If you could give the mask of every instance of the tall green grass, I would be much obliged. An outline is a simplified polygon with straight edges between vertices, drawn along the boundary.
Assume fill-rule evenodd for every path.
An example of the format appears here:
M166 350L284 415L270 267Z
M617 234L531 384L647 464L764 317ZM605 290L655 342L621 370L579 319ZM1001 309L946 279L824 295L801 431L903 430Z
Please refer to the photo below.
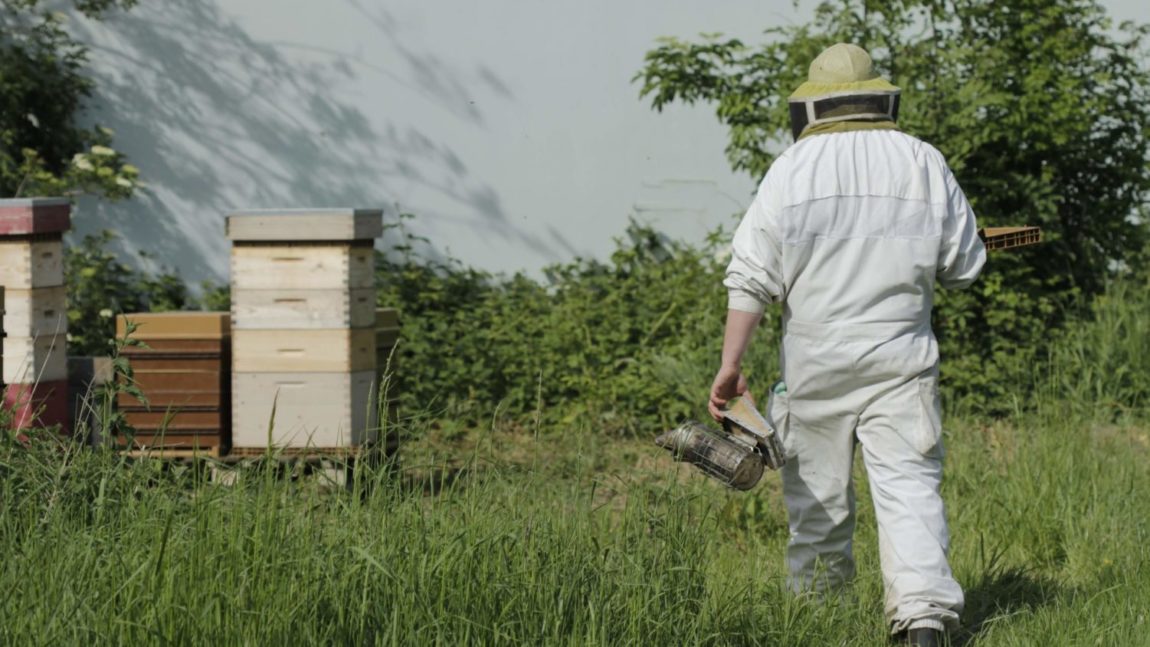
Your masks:
M782 557L788 534L776 474L750 493L730 493L670 459L646 440L621 440L599 432L594 421L555 422L526 435L499 420L441 444L436 426L420 422L419 443L403 447L401 466L358 469L348 489L254 465L239 469L237 484L212 483L207 463L183 465L127 458L34 436L31 446L0 443L0 643L16 645L146 644L862 645L886 645L874 523L864 476L856 468L860 519L856 542L860 576L844 596L822 601L786 593ZM949 419L945 495L951 522L953 567L968 596L959 641L973 645L1150 645L1150 435L1145 416L1148 289L1143 284L1116 286L1089 321L1071 330L1036 370L1039 398L1008 420ZM688 392L706 370L671 369Z

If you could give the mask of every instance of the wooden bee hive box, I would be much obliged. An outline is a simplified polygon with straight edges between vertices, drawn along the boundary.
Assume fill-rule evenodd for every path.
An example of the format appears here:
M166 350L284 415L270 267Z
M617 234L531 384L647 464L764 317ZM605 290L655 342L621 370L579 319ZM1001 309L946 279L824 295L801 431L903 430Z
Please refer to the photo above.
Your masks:
M119 446L132 450L171 450L204 449L216 454L225 453L231 443L230 372L230 314L218 312L128 313L117 318L117 338L126 335L129 320L138 327L130 336L144 344L126 346L121 350L132 368L135 385L145 395L146 403L127 393L117 393L117 404L135 433L116 439Z

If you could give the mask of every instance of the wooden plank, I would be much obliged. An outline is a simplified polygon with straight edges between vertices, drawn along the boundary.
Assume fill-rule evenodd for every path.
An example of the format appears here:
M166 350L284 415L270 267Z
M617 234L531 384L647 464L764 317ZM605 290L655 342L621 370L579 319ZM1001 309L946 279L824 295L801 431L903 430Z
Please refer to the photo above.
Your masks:
M226 231L228 238L234 241L307 241L373 239L382 235L382 209L270 209L237 211L227 216Z
M128 358L133 371L140 372L172 372L195 373L208 373L217 374L227 370L227 364L219 354L212 354L195 356L180 355L156 354L154 355L133 355Z
M174 432L185 430L220 430L230 422L226 413L219 409L211 410L167 409L153 406L151 410L127 409L122 411L126 421L130 425L138 429L145 428L165 429Z
M47 335L38 337L14 336L5 338L3 344L3 382L9 384L48 381L67 380L66 340L64 335Z
M180 356L184 355L215 356L221 357L230 350L230 337L225 337L218 339L157 339L141 340L144 344L137 346L126 346L121 350L121 354L131 357L137 356L160 355Z
M146 394L153 391L162 392L184 391L195 392L225 391L229 390L228 381L229 372L225 367L215 372L205 371L201 372L171 371L153 371L135 370L133 378L136 385Z
M25 199L0 199L0 236L11 236L56 233L61 234L70 229L71 202L65 198L27 198Z
M318 372L343 373L375 369L375 331L371 329L336 329L332 330L236 330L233 334L233 347L232 370L236 373Z
M172 459L195 458L219 458L221 454L221 448L217 445L199 449L154 448L127 450L120 452L130 458L143 459Z
M237 373L233 375L232 391L233 411L233 444L237 447L267 447L269 423L273 425L271 444L277 447L330 447L353 446L375 441L377 434L376 376L373 370L351 373Z
M63 243L59 240L0 240L0 284L11 290L27 289L60 286L64 284L63 261Z
M61 286L27 289L8 289L5 294L5 300L3 312L3 331L11 336L20 336L33 337L45 335L65 335L67 331L67 307L66 286Z
M340 459L354 459L366 454L370 449L350 446L336 447L274 447L270 448L266 447L241 447L233 446L228 452L227 457L236 458L263 458L270 454L273 459L281 459L290 460L294 459L307 460Z
M129 393L117 393L116 404L120 409L150 407L154 410L164 410L170 408L179 409L191 407L202 408L218 408L225 405L230 392L217 390L209 391L170 391L142 390L147 399L147 405Z
M374 250L369 247L320 245L268 246L237 246L233 247L231 257L231 284L233 291L246 290L292 289L301 290L350 290L374 287Z
M371 288L358 288L353 290L249 289L237 289L232 291L231 298L234 327L238 330L245 330L366 328L371 326L375 317L375 291Z
M230 329L230 312L206 312L179 311L156 313L127 313L116 316L116 336L121 339L126 331L128 320L138 325L131 338L145 341L152 340L218 340L228 336Z

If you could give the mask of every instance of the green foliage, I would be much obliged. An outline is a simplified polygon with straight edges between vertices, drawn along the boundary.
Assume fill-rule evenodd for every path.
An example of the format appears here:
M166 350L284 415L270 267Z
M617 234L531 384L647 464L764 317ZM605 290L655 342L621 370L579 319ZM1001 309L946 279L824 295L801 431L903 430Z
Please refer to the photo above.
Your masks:
M651 432L689 415L698 415L721 347L725 294L720 285L723 262L716 258L720 235L698 248L666 239L650 229L632 225L607 263L581 259L548 268L549 286L520 275L504 279L453 264L426 263L408 254L397 261L381 255L379 267L380 304L402 310L402 340L398 348L396 389L409 409L422 410L432 403L443 405L454 420L475 423L487 420L498 409L515 416L536 414L552 422L592 421L597 429L607 432L634 432L642 426ZM764 356L773 355L770 333L758 342ZM767 371L772 362L765 359L757 364Z
M1093 300L1088 319L1072 322L1051 347L1048 359L1040 364L1038 401L1046 405L1052 415L1071 413L1093 421L1109 424L1128 424L1132 421L1148 419L1150 412L1150 270L1138 276L1128 276L1110 285L1105 293Z
M52 11L40 0L0 0L0 197L37 196L57 196L83 192L97 193L113 199L129 196L138 185L138 170L125 162L123 156L110 147L111 131L104 128L83 129L76 124L76 118L93 86L83 73L88 51L65 30L65 14ZM136 0L74 0L73 6L88 18L99 18L112 9L132 7Z
M900 127L938 147L945 154L975 208L981 225L1041 225L1048 241L1040 248L993 256L981 281L967 293L940 294L935 320L944 358L944 375L971 405L998 412L1019 376L1078 297L1095 295L1123 262L1133 262L1146 240L1147 197L1150 192L1150 76L1142 43L1150 27L1124 24L1121 37L1112 37L1104 10L1094 0L1028 0L1006 3L983 0L844 0L820 4L812 24L767 29L768 43L753 49L736 40L711 36L696 44L667 38L647 54L645 68L636 76L655 110L673 102L714 102L718 119L729 128L728 156L734 168L760 178L789 139L786 98L805 78L807 65L825 47L838 41L855 42L871 51L877 67L903 89Z
M85 236L80 244L66 247L65 256L65 277L68 295L68 346L69 354L103 356L111 354L115 331L115 316L122 313L194 309L197 304L190 296L185 284L177 275L165 272L155 275L134 269L121 261L108 247L114 238L112 232L106 231L98 235Z

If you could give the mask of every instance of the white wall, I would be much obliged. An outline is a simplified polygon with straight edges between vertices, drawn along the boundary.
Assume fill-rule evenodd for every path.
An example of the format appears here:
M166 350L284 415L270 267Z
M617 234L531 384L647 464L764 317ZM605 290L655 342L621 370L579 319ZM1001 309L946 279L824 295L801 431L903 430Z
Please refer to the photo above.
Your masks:
M731 173L724 156L725 134L709 107L673 107L661 115L652 112L631 79L659 35L693 38L700 32L722 32L754 42L768 26L806 21L812 2L796 10L790 0L675 0L616 2L605 0L164 0L145 3L96 25L73 17L73 29L93 45L92 68L98 84L88 118L116 130L115 144L139 166L150 189L132 201L115 205L84 199L74 221L79 234L110 227L123 233L126 248L145 250L186 277L226 279L228 245L223 236L223 217L231 209L288 206L383 206L390 221L402 210L418 214L410 229L430 239L435 249L477 266L498 271L530 270L580 255L604 256L633 216L675 235L694 239L743 209L755 186L751 178ZM1145 18L1137 0L1111 0L1117 18Z
M232 208L292 206L384 206L389 219L402 210L418 214L410 229L430 239L437 250L489 270L536 270L548 263L609 252L631 216L654 223L672 234L695 239L743 208L755 183L730 171L724 156L725 134L708 107L653 113L631 80L658 36L717 31L755 40L767 25L799 20L789 1L546 2L519 0L421 2L417 0L168 0L142 4L96 25L74 17L74 29L93 45L92 64L98 88L90 118L116 131L116 143L141 170L150 188L137 199L116 205L83 200L75 220L77 233L113 227L123 233L127 247L144 249L190 278L225 278L227 249L222 218Z

